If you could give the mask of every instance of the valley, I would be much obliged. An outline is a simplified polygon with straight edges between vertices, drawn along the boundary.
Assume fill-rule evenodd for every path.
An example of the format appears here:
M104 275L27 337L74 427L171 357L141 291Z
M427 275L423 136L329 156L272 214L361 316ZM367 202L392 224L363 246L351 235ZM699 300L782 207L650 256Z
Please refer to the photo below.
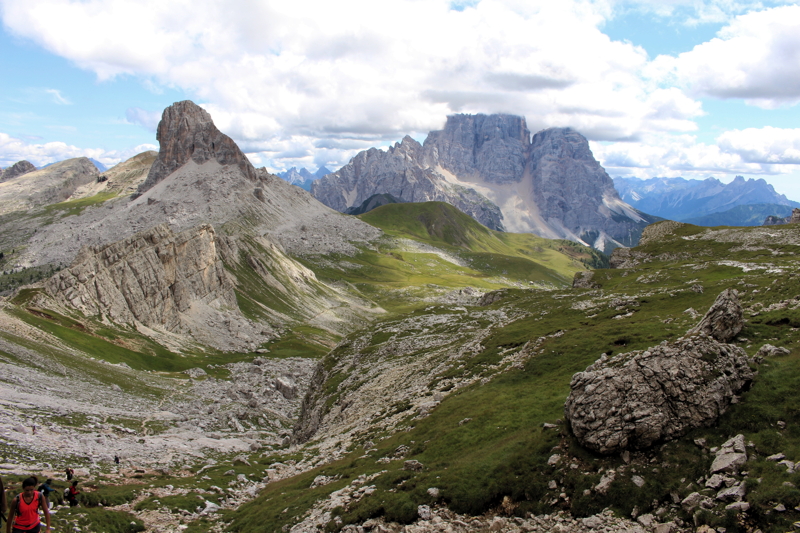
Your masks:
M354 217L332 210L307 192L253 165L202 109L187 101L167 109L159 126L160 152L146 152L101 173L93 166L78 178L41 168L0 182L0 268L0 474L13 492L29 474L54 478L56 489L64 489L63 469L73 466L83 488L81 507L56 506L55 530L122 532L376 531L380 532L479 531L784 532L800 522L800 400L795 393L800 383L800 232L796 223L749 228L703 227L640 215L621 200L600 194L610 177L582 151L566 167L573 182L597 180L599 193L586 203L607 217L579 233L603 250L611 227L631 240L608 255L577 241L574 228L562 232L569 240L493 230L444 201L388 203ZM625 410L626 386L620 385L621 404L581 414L580 423L602 428L629 424L634 434L667 411L683 415L682 401L707 384L716 396L696 425L685 424L648 443L637 437L619 449L588 445L575 430L579 416L564 408L580 379L596 371L621 372L669 348L691 344L697 348L697 381L688 381L686 366L669 367L657 380L668 405ZM716 340L714 327L695 329L724 292L733 335ZM550 132L550 146L583 146L576 132ZM716 359L721 351L736 357L736 376ZM490 159L476 161L496 181L505 181ZM454 169L458 142L438 156ZM558 165L549 160L548 180L556 180ZM598 170L589 178L575 170L583 165ZM312 190L323 186L330 175L312 182ZM531 178L522 161L514 170Z

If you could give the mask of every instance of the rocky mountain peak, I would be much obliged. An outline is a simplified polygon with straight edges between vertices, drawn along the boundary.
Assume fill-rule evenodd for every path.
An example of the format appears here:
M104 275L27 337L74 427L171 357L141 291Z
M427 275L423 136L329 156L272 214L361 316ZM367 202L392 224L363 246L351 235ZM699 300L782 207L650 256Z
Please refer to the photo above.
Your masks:
M222 165L236 165L247 178L253 181L257 180L255 169L232 139L217 129L209 113L191 101L187 100L175 103L164 110L157 131L157 139L160 144L159 154L144 183L139 186L138 194L144 193L179 168L191 160L199 165L213 159Z
M488 182L496 183L519 182L522 178L524 172L526 152L530 142L530 134L524 117L504 114L485 115L481 114L475 115L458 114L449 116L443 130L431 131L425 142L427 164L433 166L438 165L458 176L480 176Z
M35 166L26 160L22 160L7 168L1 171L0 172L0 182L4 182L19 176L36 170Z

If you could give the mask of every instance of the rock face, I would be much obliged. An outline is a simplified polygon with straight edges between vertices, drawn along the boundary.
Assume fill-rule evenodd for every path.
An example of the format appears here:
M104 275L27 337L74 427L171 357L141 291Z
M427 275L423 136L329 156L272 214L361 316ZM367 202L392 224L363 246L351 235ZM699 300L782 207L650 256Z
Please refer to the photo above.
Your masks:
M36 170L35 166L26 160L22 160L7 168L1 171L0 172L0 183L7 181L22 175Z
M430 166L439 165L460 177L483 177L487 182L498 183L520 182L523 177L527 157L526 148L530 141L530 132L523 117L510 115L456 115L448 117L444 130L430 132L425 142L426 160Z
M735 291L724 291L698 325L685 337L644 350L621 354L611 358L603 357L584 371L574 375L570 385L571 391L565 405L565 415L569 420L574 434L581 444L600 453L609 454L628 449L644 449L660 441L679 437L691 429L712 423L727 409L734 395L748 386L754 375L745 352L737 346L721 343L717 339L729 340L732 332L741 330L741 311ZM734 319L738 305L738 330Z
M161 143L158 157L150 169L147 179L139 186L138 193L144 193L179 168L191 160L200 165L213 159L221 165L236 165L250 181L256 181L256 174L253 166L230 137L220 132L214 124L209 113L189 100L176 103L165 109L157 130L157 140Z
M171 331L180 325L180 313L186 312L195 301L215 302L235 308L236 302L233 286L225 271L218 253L216 234L211 226L205 225L175 235L165 224L110 245L82 249L70 268L63 270L50 279L46 287L50 294L66 301L87 314L104 313L117 322L130 323L137 321L150 326L161 326Z
M359 153L343 168L312 183L311 192L319 201L340 212L345 212L350 208L357 208L370 198L380 194L388 194L404 202L444 201L451 204L488 227L497 230L503 230L502 215L498 207L484 196L470 188L449 183L435 170L423 164L425 158L423 146L407 135L402 141L385 151L374 148Z
M635 245L643 228L654 219L636 211L619 198L611 180L593 156L586 139L571 128L551 128L531 136L523 117L508 115L456 115L448 117L444 130L430 132L423 145L408 136L387 151L372 149L358 154L348 165L314 183L311 190L313 195L328 206L343 212L358 206L375 194L390 194L401 201L414 202L437 200L450 203L492 229L534 233L549 238L566 238L609 251L615 247Z

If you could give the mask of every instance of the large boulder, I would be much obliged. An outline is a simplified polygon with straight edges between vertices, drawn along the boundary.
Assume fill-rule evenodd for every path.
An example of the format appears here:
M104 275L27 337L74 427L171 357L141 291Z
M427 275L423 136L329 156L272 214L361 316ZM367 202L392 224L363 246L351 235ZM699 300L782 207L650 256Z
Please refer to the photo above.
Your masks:
M722 313L719 309L735 309L738 304L735 291L725 291L699 324L686 337L643 350L620 354L611 358L603 357L584 371L575 374L570 385L571 391L565 405L565 414L577 439L586 447L604 454L614 453L627 449L644 449L658 442L679 437L693 428L712 424L729 406L733 397L748 386L755 374L749 365L747 354L740 347L720 342L716 338L729 338L731 331L739 332L728 313Z

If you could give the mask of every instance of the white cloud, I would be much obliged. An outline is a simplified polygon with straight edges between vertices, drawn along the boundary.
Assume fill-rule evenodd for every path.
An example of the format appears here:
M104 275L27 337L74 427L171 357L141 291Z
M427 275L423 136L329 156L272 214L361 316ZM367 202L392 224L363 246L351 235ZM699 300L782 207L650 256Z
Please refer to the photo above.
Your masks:
M708 95L720 98L742 98L753 104L768 108L797 103L800 99L800 5L791 5L747 13L736 17L718 33L717 37L675 57L660 56L647 68L649 75L668 83L676 83L698 95Z
M141 77L148 85L178 87L208 108L219 128L244 144L289 145L272 154L292 161L309 157L318 160L348 155L354 148L334 149L321 157L313 147L317 142L355 140L365 147L440 128L449 113L504 112L525 115L533 131L549 126L571 126L598 140L631 140L653 132L694 131L701 104L676 89L664 88L641 76L649 61L643 48L611 40L597 28L613 11L612 4L604 1L488 0L461 3L461 10L451 8L450 0L404 0L280 1L144 0L134 3L124 0L0 0L3 22L11 32L27 38L105 79L126 73ZM152 128L153 120L129 109L128 120ZM303 156L293 145L305 145L314 155ZM247 148L252 154L263 149L255 146Z
M158 149L155 145L147 144L140 145L123 151L109 151L101 149L89 149L81 148L61 142L53 142L37 144L27 142L21 139L13 137L5 133L0 132L0 167L4 168L22 160L27 160L39 168L51 163L77 157L87 157L95 159L110 167L141 152Z
M49 94L54 102L60 105L70 105L73 103L62 95L60 91L56 89L44 89L45 93Z
M650 135L641 142L607 144L591 142L592 151L611 176L628 176L644 178L657 176L668 177L704 178L710 175L720 176L741 174L752 175L776 175L796 172L798 168L791 157L793 153L791 143L782 142L776 133L773 143L765 142L759 145L756 140L761 130L734 131L723 133L716 144L699 143L694 135L674 135L664 134ZM796 148L800 143L795 140L794 157L800 156ZM780 153L783 159L769 156ZM800 134L795 133L796 139L800 139Z
M717 143L724 152L738 154L745 162L770 165L779 164L789 164L800 165L800 129L789 129L770 127L762 128L749 128L742 130L733 130L726 132L717 138Z

